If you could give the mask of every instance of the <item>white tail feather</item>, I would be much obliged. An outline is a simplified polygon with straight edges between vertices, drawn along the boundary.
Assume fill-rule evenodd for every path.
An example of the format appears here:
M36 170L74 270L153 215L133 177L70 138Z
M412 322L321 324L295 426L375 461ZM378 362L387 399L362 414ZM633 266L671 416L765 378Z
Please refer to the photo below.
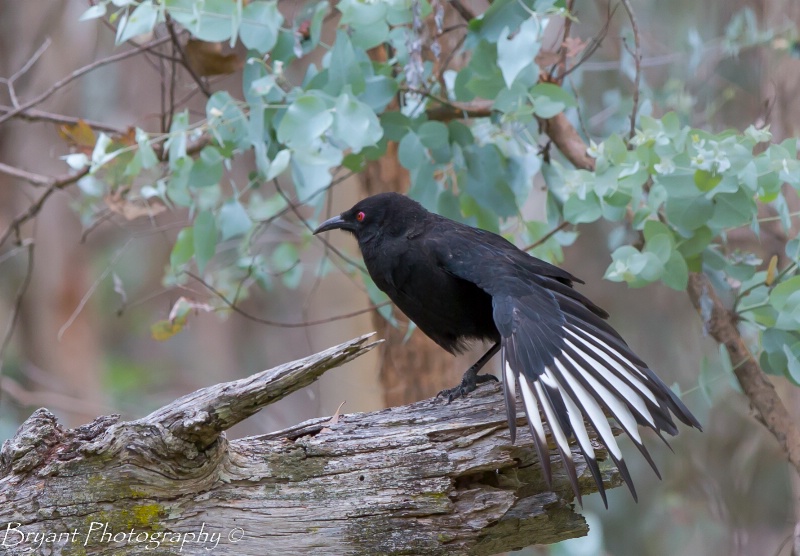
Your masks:
M655 428L655 423L652 415L641 396L620 379L611 372L607 371L602 363L573 343L569 340L565 339L565 343L571 347L577 353L593 368L597 371L602 373L602 375L611 385L624 400L631 404L636 411L650 424Z
M565 328L566 331L580 341L606 362L610 366L622 375L626 377L636 388L650 399L654 404L659 405L659 403L652 391L640 380L636 377L628 370L623 367L615 360L610 357L604 352L584 339L568 328ZM638 376L647 379L631 362L617 351L595 337L595 340L601 343L609 349L613 351L621 358L632 368L636 370Z
M576 437L586 457L596 460L594 450L584 422L583 415L576 404L561 385L550 369L546 369L546 373L550 379L556 384L561 393L566 406L569 420Z
M610 391L603 385L589 372L584 371L582 375L593 389L598 397L603 400L615 418L623 428L635 442L642 444L638 431L635 419L628 408L615 394ZM575 368L579 371L583 371L582 367L564 352L563 356L568 359ZM594 370L602 373L602 367Z
M557 358L555 364L575 394L581 406L586 412L596 431L608 449L616 459L621 459L622 455L609 424L602 409L594 398L577 379L572 376Z
M554 409L543 390L541 381L536 381L534 384L537 396L544 410L550 429L559 448L565 458L572 462L572 456L568 441L561 427Z
M533 428L542 448L546 451L547 445L546 436L540 414L538 402L527 380L523 376L520 381L520 388L528 419ZM508 364L505 365L508 369Z

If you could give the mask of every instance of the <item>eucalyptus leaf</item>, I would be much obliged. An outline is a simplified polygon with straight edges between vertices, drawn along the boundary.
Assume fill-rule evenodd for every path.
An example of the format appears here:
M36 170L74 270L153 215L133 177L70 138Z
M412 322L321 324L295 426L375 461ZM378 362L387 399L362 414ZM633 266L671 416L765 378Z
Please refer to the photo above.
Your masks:
M521 71L527 66L534 63L534 59L541 47L541 26L537 17L530 17L519 26L519 30L513 36L509 37L510 31L509 27L504 27L497 41L497 64L501 71L506 87L510 88Z
M262 54L269 52L277 43L279 31L284 19L278 9L276 0L254 0L243 6L242 17L239 33L239 37L246 48L255 50Z
M118 32L116 38L116 43L120 44L139 35L151 32L156 24L158 16L158 8L153 5L151 1L147 0L138 5L128 17L118 27Z
M336 101L333 131L335 137L344 143L356 153L360 152L364 147L376 144L383 135L383 130L377 117L370 107L345 92Z
M182 229L178 234L177 238L173 246L170 256L170 265L173 273L178 273L183 265L185 265L194 255L194 231L192 227L188 227Z
M207 264L213 257L216 251L216 247L218 238L218 233L214 216L211 212L206 210L199 213L195 219L193 227L193 238L195 259L199 272L203 274Z
M218 216L219 229L222 241L246 234L252 227L253 223L246 211L239 201L235 199L231 199L221 207Z
M297 148L303 148L310 145L324 134L333 124L334 117L328 104L323 98L316 94L306 93L297 98L288 108L277 129L277 137L279 141L290 147Z

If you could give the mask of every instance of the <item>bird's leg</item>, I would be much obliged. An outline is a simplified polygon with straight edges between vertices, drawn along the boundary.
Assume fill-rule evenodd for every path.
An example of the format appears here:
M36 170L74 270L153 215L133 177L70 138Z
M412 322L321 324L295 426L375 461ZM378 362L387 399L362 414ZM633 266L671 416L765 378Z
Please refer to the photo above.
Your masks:
M485 365L501 348L499 340L473 365L464 373L461 383L453 388L440 391L435 398L444 397L448 398L448 403L457 398L465 396L476 389L478 384L491 381L499 380L493 375L488 374L478 375L478 373Z

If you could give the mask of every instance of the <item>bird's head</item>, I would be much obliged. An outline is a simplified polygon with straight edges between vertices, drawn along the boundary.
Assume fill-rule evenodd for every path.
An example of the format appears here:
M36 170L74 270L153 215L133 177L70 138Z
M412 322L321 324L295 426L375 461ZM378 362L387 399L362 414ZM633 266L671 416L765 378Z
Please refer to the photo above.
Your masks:
M364 199L360 201L350 209L321 223L313 233L316 234L335 229L340 229L353 233L359 241L367 241L372 238L387 234L396 235L403 233L415 224L420 216L426 212L424 208L412 199L396 193L381 193Z

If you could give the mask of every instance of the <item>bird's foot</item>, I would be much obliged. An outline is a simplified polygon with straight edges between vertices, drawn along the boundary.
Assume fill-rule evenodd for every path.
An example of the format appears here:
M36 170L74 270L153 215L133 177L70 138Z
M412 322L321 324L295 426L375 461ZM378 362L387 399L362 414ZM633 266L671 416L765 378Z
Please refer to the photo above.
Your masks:
M476 389L479 384L499 380L494 375L486 374L481 375L466 373L463 378L460 384L452 388L442 390L437 394L436 399L442 398L446 398L448 404L455 399L465 396Z

